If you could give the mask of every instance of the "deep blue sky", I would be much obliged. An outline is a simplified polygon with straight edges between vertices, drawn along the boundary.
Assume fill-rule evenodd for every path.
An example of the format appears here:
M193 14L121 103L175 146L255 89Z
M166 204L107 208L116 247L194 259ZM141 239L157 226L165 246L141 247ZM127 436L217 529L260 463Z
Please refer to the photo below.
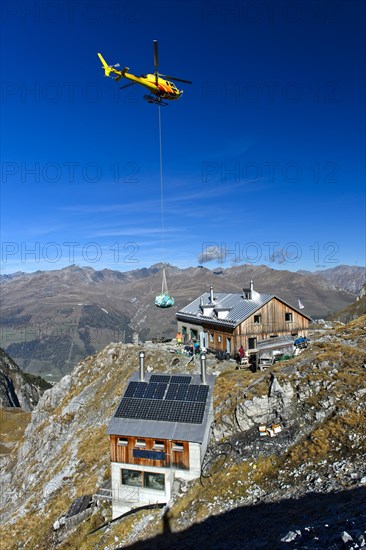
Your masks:
M206 263L212 268L222 261L226 268L235 262L261 264L289 270L329 268L342 264L365 265L365 3L357 1L183 1L34 1L2 3L1 116L2 208L2 273L61 268L71 263L124 270L147 266L163 260L181 267ZM144 89L137 86L120 92L118 83L104 77L97 54L99 50L110 64L119 63L138 75L153 71L153 39L159 39L160 71L194 81L191 86L183 84L183 98L162 109L164 194L166 238L162 248L158 132L158 108L143 101Z

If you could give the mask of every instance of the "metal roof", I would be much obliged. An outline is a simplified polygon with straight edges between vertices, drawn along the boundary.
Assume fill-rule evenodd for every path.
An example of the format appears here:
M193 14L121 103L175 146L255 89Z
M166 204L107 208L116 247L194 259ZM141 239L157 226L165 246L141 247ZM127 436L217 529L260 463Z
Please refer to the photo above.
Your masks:
M182 385L188 388L199 385L202 389L207 387L207 396L199 403L192 401L183 401L179 399L167 399L169 389L175 385L175 381L185 377L171 375L165 394L155 399L143 396L151 395L152 386L156 385L156 375L146 372L144 378L145 386L140 386L140 390L146 390L141 397L128 397L136 383L143 384L139 379L139 373L135 372L130 378L122 398L107 428L107 433L113 435L143 437L152 437L158 439L176 439L186 441L202 443L213 419L212 398L215 376L207 375L205 385L201 384L200 375L190 375L188 384L186 379ZM151 419L151 404L155 412L161 409L173 419L177 418L177 409L183 409L183 416L186 416L190 408L194 409L199 404L204 412L197 422L187 422L160 420L156 418ZM123 407L128 400L128 407ZM135 383L132 387L131 382Z
M253 299L245 299L242 294L214 293L214 304L210 304L210 293L206 292L176 313L176 317L183 317L186 319L200 320L217 324L222 325L222 324L235 327L276 296L272 294L260 294L253 291ZM214 305L214 309L210 315L204 315L200 306L203 298L203 306ZM229 310L227 316L223 319L219 319L215 311Z
M273 294L263 294L253 291L253 299L244 299L243 294L223 293L214 293L214 303L210 303L210 292L206 292L194 300L175 314L177 318L183 320L187 320L207 322L222 326L223 325L234 328L235 327L253 314L264 305L274 298L275 298L311 321L311 318L281 298ZM213 306L214 308L210 315L203 315L202 306ZM218 318L216 311L229 310L227 316L222 319Z

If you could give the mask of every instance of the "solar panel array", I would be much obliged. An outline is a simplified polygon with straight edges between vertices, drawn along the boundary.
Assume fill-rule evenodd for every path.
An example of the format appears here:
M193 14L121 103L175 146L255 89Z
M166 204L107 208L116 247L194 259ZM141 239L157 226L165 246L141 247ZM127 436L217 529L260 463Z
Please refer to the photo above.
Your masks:
M123 397L115 416L119 418L137 419L141 419L158 421L177 422L201 424L203 419L205 407L205 403L197 403L176 401L127 398Z
M152 375L149 382L143 382L131 381L128 386L116 412L115 416L119 418L141 419L160 421L202 424L209 387L205 385L190 384L192 377L184 376Z

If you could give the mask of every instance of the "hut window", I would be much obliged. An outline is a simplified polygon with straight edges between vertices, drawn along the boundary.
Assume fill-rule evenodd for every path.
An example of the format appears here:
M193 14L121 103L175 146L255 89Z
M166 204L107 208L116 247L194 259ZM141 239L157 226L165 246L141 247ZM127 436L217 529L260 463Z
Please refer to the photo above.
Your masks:
M210 343L213 343L214 341L214 334L212 333L210 333Z
M175 451L182 451L184 450L183 443L177 442L173 442L172 446L172 450Z
M164 491L165 489L165 478L164 474L160 474L148 472L144 472L144 487L157 490L161 490Z
M118 445L127 446L128 444L128 439L119 437L118 440Z
M256 348L257 340L256 338L252 337L253 338L248 338L248 348L250 349L254 349Z
M220 335L218 335L218 343L221 343L222 341L222 336Z
M262 320L261 322L261 316L259 313L258 315L254 315L254 324L261 324Z
M130 470L126 469L122 469L122 483L123 485L134 486L141 486L142 484L142 472L140 471Z
M164 441L158 440L156 441L154 441L154 445L153 448L156 449L164 449L165 447Z
M292 322L292 314L291 312L287 312L286 314L285 312L285 321L288 322Z
M136 439L136 444L135 442L136 447L146 447L146 443L145 439Z

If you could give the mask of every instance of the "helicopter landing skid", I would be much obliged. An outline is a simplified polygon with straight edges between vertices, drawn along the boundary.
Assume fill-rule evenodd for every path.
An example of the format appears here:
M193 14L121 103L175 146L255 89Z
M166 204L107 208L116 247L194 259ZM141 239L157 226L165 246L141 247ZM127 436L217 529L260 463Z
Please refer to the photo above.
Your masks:
M151 104L155 104L163 106L167 106L168 104L158 97L156 97L152 95L147 94L143 96L143 98L144 100Z

